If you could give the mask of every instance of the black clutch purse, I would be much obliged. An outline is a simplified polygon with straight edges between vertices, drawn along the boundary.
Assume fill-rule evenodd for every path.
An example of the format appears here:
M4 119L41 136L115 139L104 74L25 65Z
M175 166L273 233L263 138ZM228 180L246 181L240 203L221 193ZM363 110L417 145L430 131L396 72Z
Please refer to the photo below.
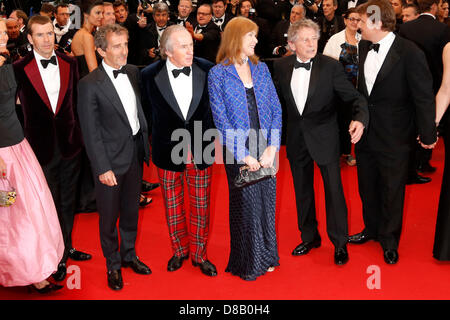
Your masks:
M235 187L241 188L255 183L266 179L275 177L276 173L276 168L272 167L267 168L261 167L256 171L250 171L248 166L242 166L239 173L235 178L234 183Z

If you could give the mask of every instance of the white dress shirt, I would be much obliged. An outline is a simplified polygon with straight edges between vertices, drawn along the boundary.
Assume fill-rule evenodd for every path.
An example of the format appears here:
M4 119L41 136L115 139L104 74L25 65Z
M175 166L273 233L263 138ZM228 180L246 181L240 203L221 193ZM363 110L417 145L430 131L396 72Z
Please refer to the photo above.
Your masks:
M310 78L312 67L312 61L310 70L305 70L307 69L301 67L293 70L291 81L291 90L298 110L301 116L302 115L305 105L308 93L309 87ZM295 58L301 63L308 63L310 60L303 62L297 57Z
M225 14L224 13L222 17L214 17L214 15L212 19L215 24L220 28L224 22L225 18ZM221 19L223 20L219 22L218 20L216 23L216 19Z
M393 32L389 32L383 39L378 42L380 45L378 53L374 50L370 50L367 55L364 65L364 69L365 81L369 96L372 90L378 74L381 68L391 46L395 39L395 36Z
M188 113L192 98L193 91L192 68L189 76L185 75L184 73L180 73L176 79L173 75L172 70L176 69L180 69L170 62L169 57L166 61L166 65L170 83L172 90L177 101L179 107L185 119L186 119Z
M60 72L59 68L58 59L56 58L57 65L50 63L48 64L47 68L44 68L40 60L48 60L40 55L34 50L33 50L36 61L41 77L43 83L54 114L56 111L59 96L60 86L61 86L60 81ZM53 52L52 56L56 56L54 52Z
M139 132L140 126L138 117L136 96L133 88L127 74L121 73L118 74L117 78L114 78L113 71L117 69L115 69L105 63L104 59L102 62L105 71L111 80L114 86L122 104L132 130L132 134L135 135Z

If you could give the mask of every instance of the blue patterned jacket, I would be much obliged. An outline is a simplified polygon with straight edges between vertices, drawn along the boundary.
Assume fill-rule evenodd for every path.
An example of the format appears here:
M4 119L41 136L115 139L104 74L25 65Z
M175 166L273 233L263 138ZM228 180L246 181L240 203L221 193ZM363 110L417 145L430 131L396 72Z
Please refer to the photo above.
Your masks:
M208 77L208 86L210 101L214 122L220 134L220 140L222 144L227 146L228 150L232 151L236 159L240 161L250 154L245 146L245 142L249 134L250 124L245 87L238 74L233 64L226 66L223 64L218 64L210 70ZM265 63L259 62L255 65L249 60L255 96L258 110L260 125L264 136L269 146L274 146L279 150L281 137L282 121L282 113L280 103L268 68Z

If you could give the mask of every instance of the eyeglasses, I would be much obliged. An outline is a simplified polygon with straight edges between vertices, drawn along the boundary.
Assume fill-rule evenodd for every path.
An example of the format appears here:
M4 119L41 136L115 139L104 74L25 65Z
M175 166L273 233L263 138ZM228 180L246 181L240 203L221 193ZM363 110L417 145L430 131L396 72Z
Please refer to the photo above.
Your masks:
M347 18L347 20L349 20L351 22L359 22L362 20L359 18Z
M207 16L212 14L210 13L209 13L197 12L197 15L203 16Z

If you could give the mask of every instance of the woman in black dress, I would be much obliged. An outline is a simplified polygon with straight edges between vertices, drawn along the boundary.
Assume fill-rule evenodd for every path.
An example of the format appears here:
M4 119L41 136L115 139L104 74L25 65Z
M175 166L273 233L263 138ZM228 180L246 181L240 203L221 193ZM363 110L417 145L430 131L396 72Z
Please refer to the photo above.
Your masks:
M255 23L244 17L232 18L225 28L217 58L218 64L209 71L208 86L214 122L221 135L221 140L224 147L224 158L229 190L229 212L231 247L228 265L226 271L238 276L245 280L253 280L278 266L279 262L275 226L276 178L270 178L238 189L234 184L234 180L245 163L253 172L261 167L274 167L275 157L280 145L281 129L281 108L267 65L259 61L255 54L258 28ZM236 140L229 136L237 136Z
M447 110L450 100L450 42L444 47L443 56L444 71L442 83L436 97L436 124L442 123L444 130L443 136L445 147L445 161L444 170L439 203L434 242L433 255L437 260L446 261L450 261L450 117Z

